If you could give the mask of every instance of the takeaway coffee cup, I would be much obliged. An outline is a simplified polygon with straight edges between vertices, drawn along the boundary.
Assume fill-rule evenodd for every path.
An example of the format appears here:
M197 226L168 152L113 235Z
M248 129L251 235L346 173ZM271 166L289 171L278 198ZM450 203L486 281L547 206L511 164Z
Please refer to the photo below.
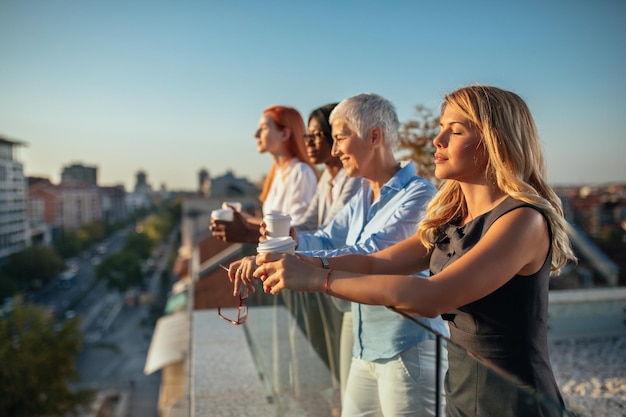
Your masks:
M266 225L267 234L269 239L281 237L288 237L291 221L291 217L289 214L277 212L270 212L263 217L264 221Z
M242 210L242 203L240 202L235 202L225 201L224 203L223 201L222 208L224 209L228 209L231 207L235 210L239 212L243 211Z
M295 254L296 242L289 236L285 237L278 237L270 239L259 243L257 247L257 253L280 253Z
M234 218L234 214L232 209L228 208L224 209L224 208L220 209L216 209L211 212L211 219L214 220L218 220L223 221L232 222Z

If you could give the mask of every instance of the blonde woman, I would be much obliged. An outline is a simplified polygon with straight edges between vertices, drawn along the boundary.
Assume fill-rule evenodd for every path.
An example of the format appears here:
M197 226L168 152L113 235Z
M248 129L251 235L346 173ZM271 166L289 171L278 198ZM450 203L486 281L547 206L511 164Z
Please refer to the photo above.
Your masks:
M253 274L263 280L264 290L275 294L286 288L305 291L319 291L361 303L390 306L404 313L429 317L441 315L449 321L451 341L506 372L518 384L508 383L483 366L479 366L460 349L448 349L449 367L445 380L447 417L468 416L500 416L561 415L563 401L551 369L547 344L548 284L550 273L557 273L568 261L575 259L566 232L568 225L563 216L560 200L547 183L543 157L534 121L526 104L517 94L494 87L477 85L462 88L447 95L442 104L440 133L434 140L436 177L446 180L430 204L416 234L399 244L370 255L345 255L328 259L330 270L319 268L319 260L300 256L258 255L257 263L262 264ZM430 267L430 279L415 279L407 275ZM534 389L540 396L530 396L524 388Z

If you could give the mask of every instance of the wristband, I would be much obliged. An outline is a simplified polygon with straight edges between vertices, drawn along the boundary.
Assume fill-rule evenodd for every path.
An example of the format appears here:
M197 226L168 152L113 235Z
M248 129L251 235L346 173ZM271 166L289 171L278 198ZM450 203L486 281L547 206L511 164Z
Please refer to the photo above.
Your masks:
M329 262L327 258L322 256L320 259L322 264L322 268L325 269L330 269L330 267Z
M331 268L327 274L325 282L325 286L324 288L325 294L330 295L329 282L330 277L333 271Z

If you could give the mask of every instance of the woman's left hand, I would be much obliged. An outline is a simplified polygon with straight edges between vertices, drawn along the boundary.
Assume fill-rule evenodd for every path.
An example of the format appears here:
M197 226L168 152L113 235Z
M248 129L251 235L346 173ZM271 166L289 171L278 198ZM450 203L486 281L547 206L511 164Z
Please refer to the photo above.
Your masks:
M318 291L323 290L324 284L325 271L320 268L315 268L307 262L300 260L299 255L295 255L272 253L263 253L256 256L256 263L260 266L254 271L253 276L262 280L265 293L278 294L283 289L289 289L301 291ZM320 284L320 271L322 272L321 285ZM310 258L306 257L306 261L310 261Z
M255 260L255 256L247 256L231 263L228 269L229 280L233 283L233 295L238 296L241 290L241 286L244 285L247 287L249 293L255 293L255 285L258 281L258 278L254 277L253 273L257 267Z

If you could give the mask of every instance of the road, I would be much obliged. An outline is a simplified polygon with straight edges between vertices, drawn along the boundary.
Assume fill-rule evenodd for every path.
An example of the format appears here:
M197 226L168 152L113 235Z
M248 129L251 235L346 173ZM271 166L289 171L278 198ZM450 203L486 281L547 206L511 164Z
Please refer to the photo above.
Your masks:
M50 286L38 296L37 303L56 309L58 317L69 308L81 318L81 327L85 335L83 350L76 364L81 380L75 386L96 389L99 394L95 407L110 399L115 410L113 414L117 417L158 417L157 409L160 380L160 371L148 376L144 375L143 370L153 331L153 322L149 319L150 313L149 306L127 303L121 294L109 291L104 284L95 282L94 267L92 263L93 256L103 256L91 253L91 258L84 256L80 258L78 275L76 283L72 288L66 289ZM173 239L169 239L154 252L166 254L157 260L156 268L151 277L150 289L159 288L155 284L166 266L167 256L173 245ZM101 246L106 246L107 253L114 253L123 247L125 233L117 233ZM94 413L87 413L80 417L94 417Z
M124 304L120 299L119 304L115 304L113 310L119 308L115 317L97 340L93 339L86 344L77 364L81 379L80 386L96 389L100 392L101 396L118 396L120 410L118 417L126 416L139 417L158 417L157 406L160 381L160 373L155 373L149 376L143 375L143 370L152 335L153 328L147 325L148 307L144 306L131 306Z

